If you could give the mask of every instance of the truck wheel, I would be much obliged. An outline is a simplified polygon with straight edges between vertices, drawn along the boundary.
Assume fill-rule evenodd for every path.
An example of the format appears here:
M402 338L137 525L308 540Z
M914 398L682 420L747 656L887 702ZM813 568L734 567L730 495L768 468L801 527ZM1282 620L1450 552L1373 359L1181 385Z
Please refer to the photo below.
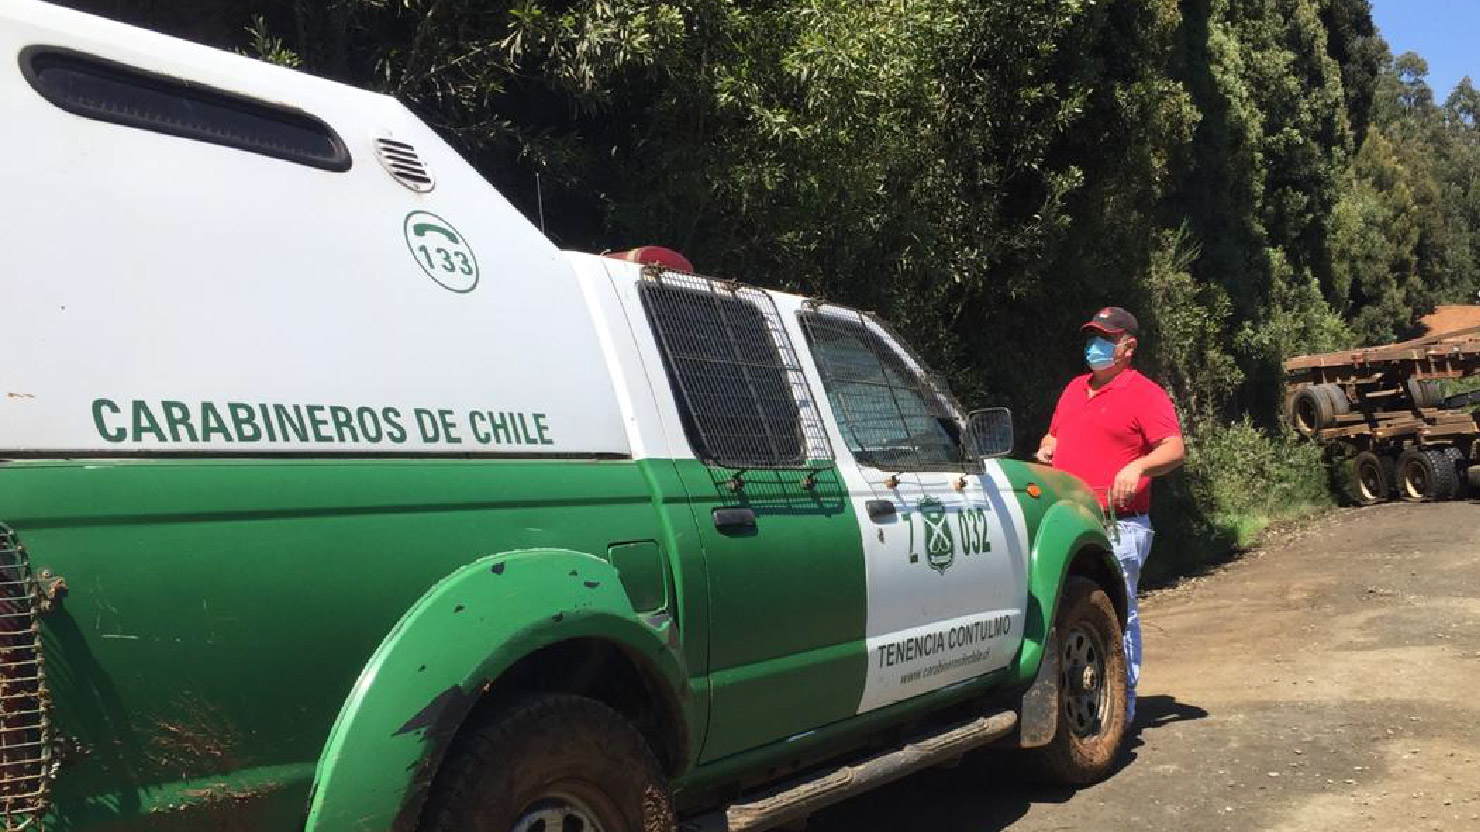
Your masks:
M1331 398L1327 396L1320 385L1303 387L1297 391L1292 400L1289 416L1292 426L1301 434L1308 437L1334 424L1334 410Z
M1060 707L1057 730L1051 743L1025 752L1032 766L1043 779L1067 785L1088 785L1099 781L1111 772L1126 729L1126 671L1122 631L1113 603L1098 585L1084 577L1068 577L1055 621L1059 642L1059 691Z
M1443 449L1429 449L1409 448L1400 455L1398 462L1398 497L1409 502L1425 502L1451 499L1457 495L1459 487L1457 468Z
M1392 459L1369 451L1364 451L1357 454L1350 463L1348 477L1348 490L1352 503L1361 506L1368 506L1387 501L1393 494L1397 467Z
M548 694L526 698L468 725L454 741L429 797L421 828L427 832L465 832L472 829L493 832L673 832L674 823L671 795L662 771L644 738L620 714L594 700L566 694Z

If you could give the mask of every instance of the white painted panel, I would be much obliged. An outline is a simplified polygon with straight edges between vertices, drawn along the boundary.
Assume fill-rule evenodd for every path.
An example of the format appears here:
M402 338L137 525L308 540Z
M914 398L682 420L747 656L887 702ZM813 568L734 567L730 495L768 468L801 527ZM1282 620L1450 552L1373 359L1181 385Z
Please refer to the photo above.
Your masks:
M1021 506L999 463L988 461L982 474L883 471L857 462L852 456L831 407L827 407L825 420L860 530L866 574L867 604L865 640L869 648L869 664L858 708L860 713L917 696L1006 666L1018 651L1027 596L1028 535ZM798 344L808 343L796 317L802 299L778 293L773 294ZM940 651L932 640L927 651L903 660L888 647L943 632ZM964 627L980 636L982 622L999 621L989 638L960 641L949 636L950 627ZM887 500L895 506L896 516L877 520L868 516L867 505L870 500ZM805 363L810 382L818 391L826 390L809 355ZM919 369L906 354L899 359ZM964 486L958 490L955 482L964 476Z
M273 452L628 453L621 415L585 302L570 266L553 245L426 126L388 98L28 0L8 0L0 10L0 53L14 55L30 44L58 45L304 110L325 120L342 136L354 159L350 172L329 172L237 150L83 118L45 102L22 77L14 60L0 66L0 179L0 297L6 311L4 360L0 368L0 451L89 452ZM420 195L394 181L375 160L372 138L386 134L415 145L438 177L435 191ZM444 245L455 271L437 271L445 261L424 221L449 227L458 240ZM306 440L276 417L275 405L306 424ZM475 259L476 282L461 257Z

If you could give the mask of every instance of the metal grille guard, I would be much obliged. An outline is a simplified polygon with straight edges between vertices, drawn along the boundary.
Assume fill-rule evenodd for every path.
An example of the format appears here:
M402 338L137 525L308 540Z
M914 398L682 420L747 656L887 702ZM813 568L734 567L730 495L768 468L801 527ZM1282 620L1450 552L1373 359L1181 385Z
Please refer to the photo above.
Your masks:
M49 804L49 792L54 770L51 736L49 692L46 683L40 627L42 591L30 568L29 559L11 529L0 524L0 832L39 829Z

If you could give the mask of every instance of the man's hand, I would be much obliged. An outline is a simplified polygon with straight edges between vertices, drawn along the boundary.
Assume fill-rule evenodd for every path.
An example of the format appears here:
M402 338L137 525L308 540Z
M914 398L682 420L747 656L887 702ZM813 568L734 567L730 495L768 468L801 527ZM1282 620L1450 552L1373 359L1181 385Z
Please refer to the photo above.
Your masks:
M1185 444L1182 436L1170 436L1156 443L1151 453L1126 465L1116 476L1110 489L1109 500L1112 506L1119 508L1128 504L1135 494L1141 477L1159 477L1174 470L1181 465L1185 457Z
M1051 465L1052 463L1057 442L1056 437L1050 434L1044 436L1035 455L1036 462L1046 465Z
M1138 490L1140 480L1144 474L1144 458L1126 465L1115 477L1110 491L1109 500L1112 505L1118 508L1126 506Z

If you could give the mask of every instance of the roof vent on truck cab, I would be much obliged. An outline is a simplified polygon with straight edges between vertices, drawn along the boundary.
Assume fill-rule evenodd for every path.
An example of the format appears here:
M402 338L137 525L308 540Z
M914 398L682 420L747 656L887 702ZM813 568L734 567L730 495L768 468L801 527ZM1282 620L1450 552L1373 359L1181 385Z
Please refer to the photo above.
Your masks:
M404 186L418 193L430 192L436 185L430 170L411 144L385 136L377 136L374 141L378 160L390 175Z

